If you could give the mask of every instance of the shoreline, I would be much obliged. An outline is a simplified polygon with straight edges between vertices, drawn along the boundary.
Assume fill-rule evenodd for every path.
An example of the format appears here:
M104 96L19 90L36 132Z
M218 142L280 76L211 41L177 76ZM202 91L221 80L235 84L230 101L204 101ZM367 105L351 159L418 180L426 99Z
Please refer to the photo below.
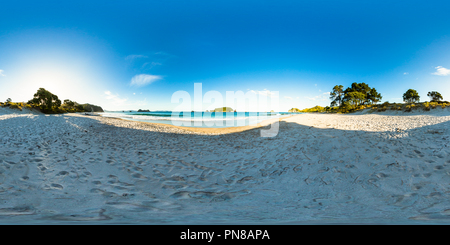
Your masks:
M291 115L277 118L267 119L259 123L243 126L236 126L219 128L209 127L196 127L178 126L170 124L150 122L136 121L132 120L128 120L116 117L103 117L100 115L95 115L101 118L107 118L120 120L129 122L133 122L140 123L146 125L160 126L178 129L192 132L200 134L226 134L242 132L263 127L267 126L277 121L281 121L286 119L298 115Z

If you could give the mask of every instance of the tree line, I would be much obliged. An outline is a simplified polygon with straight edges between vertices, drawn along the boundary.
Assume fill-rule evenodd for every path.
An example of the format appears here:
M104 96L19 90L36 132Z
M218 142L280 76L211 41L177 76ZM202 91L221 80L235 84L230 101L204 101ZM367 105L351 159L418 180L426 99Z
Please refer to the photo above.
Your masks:
M333 87L332 92L330 91L331 107L338 107L339 111L347 112L359 109L363 109L368 105L372 105L376 104L381 101L382 97L380 93L377 92L375 88L371 88L368 84L362 83L352 83L350 87L349 87L344 90L342 85L337 85ZM408 89L403 95L403 101L407 103L412 103L420 101L420 97L417 91L413 89ZM436 91L431 91L426 94L432 100L430 101L440 103L443 99L442 95Z
M5 103L1 103L2 106L7 106L11 108L16 108L22 110L23 107L34 108L39 110L44 113L51 114L71 112L91 112L93 107L98 108L102 111L104 111L99 107L88 104L78 104L77 102L66 99L62 103L58 96L54 94L43 88L39 88L33 96L33 98L26 103L21 102L19 103L15 103L11 101L11 98L8 98Z
M330 93L331 107L338 107L342 111L346 112L361 108L366 106L378 103L382 98L381 94L377 92L376 88L371 88L368 84L364 83L355 83L357 82L351 84L351 86L345 89L342 85L335 85Z
M369 107L376 108L376 104L382 100L382 95L374 88L365 83L355 83L345 89L343 85L335 85L330 93L330 97L331 102L329 106L324 107L318 106L311 108L300 110L296 108L292 108L289 112L336 112L345 113L367 108ZM410 104L420 102L420 97L417 91L413 89L408 89L402 96L403 101ZM443 96L437 91L431 91L427 93L431 103L442 104L443 108L449 103L443 100ZM429 108L429 103L426 101L425 109ZM389 105L389 102L384 102L383 106ZM414 105L410 105L409 108L414 107Z

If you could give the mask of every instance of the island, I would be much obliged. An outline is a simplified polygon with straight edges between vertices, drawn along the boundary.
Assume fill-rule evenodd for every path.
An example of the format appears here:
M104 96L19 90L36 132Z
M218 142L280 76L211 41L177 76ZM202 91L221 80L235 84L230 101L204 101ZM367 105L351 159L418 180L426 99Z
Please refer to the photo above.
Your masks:
M220 108L216 108L215 107L214 112L234 112L234 110L230 107L218 107Z

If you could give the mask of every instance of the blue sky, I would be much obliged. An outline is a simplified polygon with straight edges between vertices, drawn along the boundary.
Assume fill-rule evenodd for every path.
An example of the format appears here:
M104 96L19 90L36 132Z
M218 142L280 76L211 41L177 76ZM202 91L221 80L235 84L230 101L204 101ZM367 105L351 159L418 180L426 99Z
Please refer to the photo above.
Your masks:
M382 94L382 101L402 102L402 94L410 87L418 91L422 101L428 100L427 91L439 91L446 100L450 100L450 1L252 1L171 1L24 1L2 1L0 20L0 100L28 101L40 86L56 94L62 99L71 99L78 102L98 104L107 110L147 109L154 110L172 110L177 104L170 103L173 93L181 89L193 94L194 83L202 83L203 93L214 89L225 95L226 91L252 91L260 96L267 96L272 91L279 91L279 111L285 111L293 107L304 108L329 105L328 94L334 85L348 86L354 82L365 82Z

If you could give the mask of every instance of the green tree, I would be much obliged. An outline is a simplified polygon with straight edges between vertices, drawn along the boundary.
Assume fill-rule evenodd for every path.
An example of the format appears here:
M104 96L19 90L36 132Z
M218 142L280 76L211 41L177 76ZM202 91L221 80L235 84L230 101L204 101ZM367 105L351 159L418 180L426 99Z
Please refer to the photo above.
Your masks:
M343 102L348 101L350 106L371 104L378 103L382 98L381 94L377 92L375 88L371 88L368 84L363 83L359 83L353 82L350 87L349 87L344 90L342 85L336 85L330 94L330 99L334 101L332 101L331 106L339 105L341 107L343 106Z
M28 103L33 104L40 107L42 110L50 112L60 107L61 106L61 102L56 95L55 95L48 91L43 88L41 88L34 94L34 98L32 100L28 101Z
M435 91L430 91L432 92L428 92L427 96L430 97L432 103L433 102L437 102L443 99L442 95L439 92Z
M353 92L348 92L344 97L344 101L350 102L350 104L357 107L358 106L364 104L365 100L366 100L366 96L364 93L355 91L351 91Z
M337 106L335 105L341 106L342 102L342 101L344 94L343 86L341 85L338 85L334 86L332 91L330 94L330 99L332 100L331 105L332 106Z
M382 98L381 94L377 92L375 88L371 88L368 84L363 83L359 83L353 82L350 87L349 87L344 90L342 85L338 85L334 86L332 92L330 92L331 106L332 107L339 105L339 111L343 112L347 112L352 110L362 105L378 103Z
M408 89L403 95L403 101L408 102L406 103L418 102L420 99L420 97L417 91L413 89Z
M355 106L351 105L349 101L343 101L342 105L339 107L339 111L345 113L346 113L353 109L354 107Z
M367 95L370 91L370 87L367 84L363 83L359 83L353 82L350 87L345 90L344 100L350 101L353 104L355 104L354 101L353 102L351 100L355 100L355 96L360 97L363 95L364 95L364 101L361 103L358 104L362 104L366 101ZM349 93L355 93L353 92L358 92L362 94L355 94L349 95Z
M368 93L366 97L370 104L375 104L379 102L382 98L381 94L377 92L375 88L371 88L369 93Z
M68 107L74 107L75 106L75 102L72 101L68 99L64 100L63 106L64 105Z

